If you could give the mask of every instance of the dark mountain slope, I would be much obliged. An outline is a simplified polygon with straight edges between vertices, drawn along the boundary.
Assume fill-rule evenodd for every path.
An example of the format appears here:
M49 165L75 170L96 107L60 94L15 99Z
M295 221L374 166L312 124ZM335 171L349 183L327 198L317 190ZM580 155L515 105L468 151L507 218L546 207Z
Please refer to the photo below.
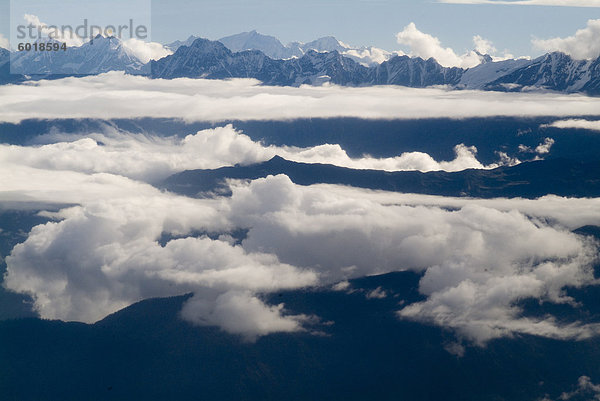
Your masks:
M332 400L465 400L469 401L536 400L548 394L556 398L564 391L570 391L581 375L589 375L596 383L600 377L600 345L599 341L563 342L527 336L493 341L485 348L467 347L463 358L452 355L445 350L454 340L452 335L439 329L396 319L394 313L400 300L412 302L421 298L414 290L419 277L410 273L396 273L352 281L353 294L324 290L284 292L271 296L270 302L283 303L293 312L315 314L334 324L314 326L327 335L313 335L306 333L271 335L261 338L255 343L246 343L215 328L194 327L178 318L178 312L188 296L143 301L92 325L30 319L0 322L0 390L3 400L166 400ZM392 295L384 299L366 299L365 292L381 286Z
M364 188L411 193L450 196L465 196L485 198L504 197L535 198L549 194L576 197L600 197L600 162L580 162L564 159L530 162L511 167L501 167L491 170L467 170L451 173L442 171L423 173L415 171L391 172L372 170L355 170L330 165L297 163L275 157L269 161L255 165L228 167L212 170L199 170L187 171L173 175L164 182L162 187L174 192L191 196L204 192L222 191L225 178L244 179L256 179L270 175L285 174L296 184L307 185L322 183L347 185Z

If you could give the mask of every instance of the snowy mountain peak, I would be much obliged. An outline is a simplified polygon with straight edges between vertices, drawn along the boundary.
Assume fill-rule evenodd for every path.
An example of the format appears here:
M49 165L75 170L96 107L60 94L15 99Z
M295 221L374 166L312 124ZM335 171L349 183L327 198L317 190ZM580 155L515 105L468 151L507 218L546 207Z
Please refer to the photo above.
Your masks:
M190 35L185 41L182 41L178 40L165 45L165 48L173 52L174 52L178 49L183 46L191 46L192 44L195 40L201 38L199 37L194 35Z
M100 47L105 49L109 49L123 51L123 44L121 40L113 36L106 36L98 35L88 42L83 44L81 47L86 47L93 46Z
M360 63L365 66L369 66L378 64L389 59L394 53L373 47L352 47L340 41L336 38L332 36L323 37L307 43L293 42L284 45L275 37L259 33L255 30L219 39L227 48L234 52L238 52L246 50L259 50L272 59L282 59L299 58L311 50L319 52L329 52L336 51L343 55ZM175 43L167 46L172 49Z
M344 44L332 36L326 36L305 44L302 46L305 51L310 50L315 50L320 52L324 52L335 51L343 52L351 48Z
M146 65L124 47L121 40L113 36L106 37L98 35L91 40L78 47L69 47L66 51L46 52L16 52L11 61L11 68L14 73L30 75L84 75L97 74L110 71L124 71L134 74L140 74ZM58 42L54 40L45 38L44 43Z
M259 50L269 57L276 59L285 59L302 56L303 51L295 47L285 46L275 37L261 34L254 30L250 32L246 32L226 37L219 39L219 42L223 43L227 48L234 52L238 52L248 50Z
M212 41L202 38L198 38L189 46L183 46L178 49L177 52L187 52L191 51L196 54L211 54L219 56L229 55L231 52L226 46L221 43L216 41Z
M481 64L484 64L488 63L493 62L493 58L489 54L485 54L478 52L480 51L475 51L475 53L479 56Z

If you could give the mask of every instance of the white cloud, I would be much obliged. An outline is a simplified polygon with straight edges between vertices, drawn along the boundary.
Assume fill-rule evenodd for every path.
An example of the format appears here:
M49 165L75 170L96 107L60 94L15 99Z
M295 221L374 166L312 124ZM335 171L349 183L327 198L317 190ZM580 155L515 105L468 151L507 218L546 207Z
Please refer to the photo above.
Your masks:
M424 172L431 171L459 171L471 168L476 169L489 169L498 167L498 163L486 166L482 165L476 158L477 149L473 147L468 147L463 144L458 144L454 149L456 157L451 161L435 161L430 155L420 152L407 152L395 157L377 159L369 156L357 159L351 159L339 145L322 145L307 149L296 149L292 148L277 150L277 154L290 160L300 162L329 164L356 169L367 169L391 171L399 171L416 170Z
M550 124L543 125L542 127L547 127L563 129L583 129L595 131L600 131L600 121L587 120L581 119L570 119L566 120L562 120L556 121Z
M574 390L567 392L563 392L557 400L566 401L573 399L579 400L600 401L600 385L594 384L589 376L581 376L578 380L577 386ZM547 395L540 401L553 401Z
M250 292L229 291L217 297L216 301L208 302L196 295L189 300L184 306L181 313L184 318L193 323L204 326L217 326L231 333L242 333L248 341L253 341L259 336L275 332L294 332L303 330L302 322L306 317L302 315L282 315L284 305L268 306Z
M462 55L458 55L451 47L444 48L438 38L423 32L419 31L414 23L410 23L402 31L397 34L397 39L398 43L410 47L410 55L420 57L424 59L434 58L441 65L447 67L451 67L472 68L482 63L482 55L488 55L492 57L493 61L501 61L514 57L507 52L502 56L496 56L497 51L492 42L478 35L473 36L474 51L469 51Z
M420 57L424 59L434 58L441 65L447 67L456 67L469 68L481 64L481 57L472 51L460 56L455 53L453 49L443 47L439 39L428 34L418 30L415 24L412 22L396 35L398 43L410 47L411 51L411 55Z
M554 139L550 138L545 138L544 143L541 144L536 147L535 152L540 155L546 155L546 154L550 153L551 148L554 144L555 143Z
M483 54L493 54L497 52L497 49L493 46L492 42L486 39L485 39L478 35L477 35L473 37L473 41L475 46L475 50L480 53Z
M600 385L594 384L588 376L580 376L578 382L577 389L571 392L562 393L560 399L563 400L569 400L575 397L579 397L584 396L589 397L593 397L594 400L600 400Z
M129 76L118 71L91 77L35 82L22 85L0 85L0 121L17 122L34 117L42 119L77 118L98 118L102 119L151 117L160 118L179 118L189 121L258 120L279 120L303 118L356 117L370 119L395 118L456 118L502 116L572 116L599 115L600 98L574 94L538 93L510 93L469 91L457 91L435 88L378 87L354 88L333 86L315 87L304 86L299 88L262 86L255 80L240 79L225 81L194 79L154 80L143 77Z
M10 41L0 33L0 48L4 48L5 49L10 50Z
M157 60L173 53L172 51L166 48L162 44L155 42L148 42L135 38L130 38L121 42L125 50L132 56L138 59L144 63L148 63L151 60ZM38 28L42 34L53 39L66 43L68 46L79 47L91 39L91 37L85 38L80 37L74 32L70 30L63 31L56 26L49 25L40 21L39 17L29 14L25 14L24 19L28 24ZM105 31L103 32L96 32L93 34L100 34L104 36L112 35L111 31ZM0 46L2 44L0 39Z
M387 293L382 287L378 287L373 290L367 293L366 296L367 299L383 299L387 297Z
M244 165L266 161L277 155L296 162L330 164L348 168L393 171L417 170L422 171L460 171L468 168L479 169L495 168L500 164L511 164L511 160L506 159L490 165L483 165L476 159L476 148L459 145L455 147L455 160L437 162L430 155L420 152L407 152L395 157L383 158L364 157L352 158L338 145L321 145L309 148L266 146L256 141L228 126L204 130L181 139L177 137L159 137L122 132L106 125L104 132L78 135L54 133L40 136L40 140L57 142L39 146L0 145L0 166L22 172L25 167L43 170L56 170L86 173L110 173L150 183L158 183L174 173L195 169L212 169L239 164Z
M386 61L392 57L398 55L405 55L402 51L389 52L385 50L379 48L371 47L363 47L365 48L350 49L343 52L342 54L353 59L366 66L370 66L374 64L380 64Z
M461 358L465 355L466 350L464 346L461 343L457 342L451 342L444 347L444 349L452 355Z
M230 126L206 130L182 138L172 137L160 137L122 132L106 125L102 133L93 133L85 135L72 135L50 134L41 138L58 142L35 147L0 145L0 164L9 163L41 169L66 170L88 173L110 173L154 183L166 178L174 173L189 169L200 169L215 168L237 164L248 164L271 159L277 152L277 147L265 147L247 136L237 132Z
M217 309L215 316L191 315L188 309L187 316L194 321L205 319L228 319L218 313L231 312L231 304L222 305L220 296L229 292L267 291L285 288L296 288L316 283L316 275L279 262L275 256L261 253L248 253L242 247L233 245L225 238L216 240L186 237L193 230L224 230L228 227L219 215L218 205L161 194L157 190L153 196L131 196L87 202L82 206L66 209L59 215L63 220L35 227L25 242L15 247L7 259L8 269L4 285L13 290L33 294L36 310L45 318L93 322L132 303L146 298L194 292L196 301L203 299L214 307L206 313L213 314ZM259 322L255 324L260 334L281 330L281 322L274 317L275 309L264 306L272 317L274 326ZM171 240L163 247L156 242L163 232L185 238ZM222 327L235 332L234 323L230 322ZM253 308L258 314L259 304L253 300Z
M195 292L183 315L196 324L211 325L251 338L271 332L301 330L306 317L290 315L280 306L263 305L256 293L320 284L332 284L352 278L395 271L411 270L425 274L419 289L427 298L424 302L409 305L400 311L400 317L429 322L453 329L463 337L481 343L493 338L521 332L559 338L581 338L598 333L597 328L575 322L565 325L547 317L537 320L523 318L513 303L528 296L548 302L572 302L561 291L566 286L579 287L595 283L591 264L597 254L596 245L568 231L585 224L600 224L599 199L569 199L550 197L537 200L477 200L419 196L364 190L332 185L296 186L285 176L270 177L247 183L232 182L232 198L190 199L169 195L125 179L104 175L108 192L80 195L92 187L70 183L65 177L75 172L54 171L45 186L38 188L40 176L24 182L11 181L4 189L18 199L45 201L63 199L83 203L56 214L58 220L35 227L25 242L15 247L7 260L8 269L5 284L8 288L34 295L36 309L46 318L93 321L143 298ZM250 231L241 245L234 245L227 236L216 239L190 237L192 232L225 232L239 227ZM182 238L169 240L164 247L156 242L163 232ZM111 188L114 180L132 188L119 194ZM100 177L93 173L87 180L96 182Z
M533 39L532 41L535 47L548 52L558 51L568 54L574 58L583 60L588 59L594 59L600 57L600 19L588 20L587 27L576 31L575 35L564 38L540 39Z
M78 36L74 32L70 30L62 31L58 27L50 25L40 21L39 17L34 15L29 14L25 14L23 17L27 24L35 27L44 35L52 39L62 42L66 43L67 46L72 46L77 47L82 45L85 41L84 39ZM36 38L29 38L32 39L38 39Z
M236 187L232 200L239 225L252 227L243 245L246 249L273 252L284 262L317 270L323 279L338 283L340 279L407 269L426 273L419 287L429 300L408 306L400 312L400 317L429 322L453 329L470 340L481 343L493 338L519 333L537 334L555 338L583 338L598 334L598 326L561 325L549 317L537 320L521 318L519 309L513 303L528 296L550 302L571 302L561 291L565 285L577 287L595 283L592 264L598 248L558 226L554 228L514 210L521 207L540 216L560 218L556 204L547 215L547 201L518 201L496 200L506 211L490 208L495 203L486 203L483 207L467 200L455 213L437 207L405 206L397 195L345 189L333 186L317 186L299 189L283 178L275 178L255 181L250 187ZM587 222L599 221L597 216ZM267 199L272 199L267 208Z
M144 63L148 63L151 60L157 60L173 53L172 51L166 48L162 44L155 42L147 42L134 38L122 41L123 46L129 54L135 57Z
M351 287L351 285L349 281L345 280L338 283L337 283L332 286L332 290L337 291L348 291Z
M521 144L518 147L520 153L527 153L531 154L535 153L537 154L533 160L541 160L541 157L547 155L550 151L555 142L555 140L551 138L545 138L544 142L540 144L534 148Z
M510 0L506 1L500 0L438 0L439 3L456 4L483 4L506 5L517 5L540 6L554 6L577 7L600 7L600 0Z
M296 186L284 175L245 183L231 182L233 193L231 199L190 199L166 194L131 178L151 181L179 169L261 160L277 153L311 162L329 159L357 167L386 168L406 163L414 167L425 161L443 165L418 153L387 159L350 159L336 144L306 149L262 146L228 126L191 135L183 140L107 132L92 134L86 139L54 135L63 142L35 147L0 146L0 167L9 172L0 185L0 200L79 204L56 215L56 220L34 228L25 242L14 248L7 261L6 287L32 295L42 317L93 321L143 298L195 292L185 309L185 317L197 324L214 325L250 338L271 332L302 330L306 317L289 314L283 307L263 304L258 294L286 288L338 283L355 277L410 269L425 275L419 287L427 300L403 307L399 316L449 327L464 337L480 343L499 336L527 333L557 338L583 338L598 333L597 326L559 323L551 318L526 319L514 303L529 296L547 302L573 302L561 292L567 286L578 287L596 284L590 267L598 246L568 231L586 225L600 225L599 200L546 197L538 200L506 199L479 200L446 198L359 190L334 185ZM254 81L151 80L119 74L0 88L0 116L31 116L32 102L51 115L65 117L71 112L105 117L120 113L151 113L156 105L170 118L185 110L192 119L220 112L229 118L236 113L249 112L255 118L273 118L282 105L310 106L285 117L340 109L340 102L353 106L352 114L387 107L403 94L429 112L435 102L454 112L461 101L470 111L504 107L496 102L506 94L389 88L263 88ZM597 110L596 99L580 96L532 95L509 96L511 110L561 111ZM472 150L459 146L455 168L463 168L463 162L478 163ZM240 246L225 234L237 228L250 230ZM196 232L223 233L218 239L191 235ZM174 237L163 246L157 242L164 232ZM152 100L137 108L133 100ZM88 95L94 87L97 99Z
M535 220L543 221L548 218L560 226L572 230L587 225L600 225L600 215L596 212L600 202L600 198L587 199L567 198L550 195L534 200L517 198L509 199L477 199L446 197L427 195L407 194L378 191L365 191L359 192L351 188L325 186L331 191L334 191L338 196L356 198L360 192L361 199L388 204L398 204L410 206L438 207L444 209L461 209L467 206L476 206L508 212L515 210Z

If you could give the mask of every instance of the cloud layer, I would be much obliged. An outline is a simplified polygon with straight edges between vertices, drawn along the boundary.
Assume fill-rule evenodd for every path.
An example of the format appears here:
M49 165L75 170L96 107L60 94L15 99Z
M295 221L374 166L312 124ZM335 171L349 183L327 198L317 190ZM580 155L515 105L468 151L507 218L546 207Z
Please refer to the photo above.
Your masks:
M589 120L579 119L570 119L566 120L559 120L549 124L543 126L547 127L563 129L583 129L595 131L600 131L600 121Z
M562 291L565 286L579 287L595 283L591 267L598 250L595 244L568 231L583 224L600 224L598 199L568 199L553 197L537 200L478 200L431 197L370 191L332 185L298 186L282 175L245 183L231 182L232 198L192 199L162 193L149 186L110 175L56 171L45 186L38 186L48 172L27 167L30 182L9 181L2 190L16 198L40 201L71 200L81 204L49 215L56 220L34 228L25 242L15 247L8 258L5 285L12 290L31 294L42 317L91 322L143 298L194 292L182 315L196 324L215 325L251 339L272 332L302 330L308 317L292 315L283 305L264 305L260 293L307 286L331 284L357 277L409 269L424 275L419 287L427 300L401 308L398 316L451 328L462 337L478 343L520 332L559 338L583 338L597 334L596 326L558 323L550 316L537 319L523 318L514 302L529 297L556 303L574 303ZM237 229L249 230L247 236L239 245L227 233ZM69 176L79 177L80 184L72 185ZM201 233L221 234L209 238ZM166 244L157 242L166 234Z
M368 275L410 270L423 275L418 288L426 300L398 307L398 317L451 328L461 338L480 344L495 338L525 333L560 339L581 339L599 334L599 327L576 321L560 322L550 315L535 318L525 317L516 304L528 298L580 307L564 293L564 288L597 285L592 266L598 256L598 244L570 231L585 225L600 225L600 199L569 199L549 196L537 200L448 198L372 191L333 185L297 186L284 175L247 182L228 182L233 196L194 200L160 191L148 184L182 169L207 168L266 160L277 154L292 160L331 163L354 168L448 170L482 166L475 157L475 149L458 144L455 160L444 163L419 152L386 159L351 159L337 144L305 148L265 146L226 126L179 138L159 138L110 130L77 137L54 132L40 139L48 144L35 146L0 146L0 169L10 172L0 182L0 203L37 202L72 204L57 213L43 213L53 220L33 228L26 241L16 246L6 260L8 268L4 283L7 288L33 296L36 310L45 318L92 322L141 299L193 292L181 315L194 324L216 326L251 340L267 333L307 330L317 320L264 302L261 294L282 290L338 283ZM308 117L422 118L503 115L573 115L598 114L598 99L577 95L454 92L442 89L308 87L294 88L261 87L256 81L154 80L113 73L96 76L0 87L0 121L17 121L34 116L41 118L116 118L153 117L180 118L190 121L232 119L285 119ZM544 153L553 145L549 138L536 151ZM367 295L383 297L384 289ZM244 238L234 237L237 232L248 233Z
M128 76L118 71L91 77L35 82L22 85L0 85L0 121L17 122L33 117L44 119L71 118L179 118L189 121L260 120L276 120L304 118L356 117L368 119L396 118L400 119L425 118L456 118L502 116L572 116L599 115L600 99L576 94L510 93L467 91L457 91L435 88L420 89L401 87L379 87L353 88L333 86L313 87L304 86L299 88L261 86L256 80L242 79L223 81L195 79L153 80L144 77Z
M430 155L420 152L407 152L395 157L383 158L364 157L352 159L338 144L329 144L308 148L266 146L235 130L231 125L197 132L182 139L178 137L159 137L118 131L107 125L102 133L96 133L77 135L56 133L44 135L37 140L52 142L44 145L31 146L0 145L0 166L16 166L50 170L66 170L87 173L109 173L156 184L176 172L195 169L212 169L239 164L245 165L267 161L277 155L292 161L311 163L331 164L348 168L393 171L417 170L422 171L460 171L468 168L487 169L518 162L505 158L494 164L484 166L476 158L476 148L460 144L455 147L455 160L437 162Z

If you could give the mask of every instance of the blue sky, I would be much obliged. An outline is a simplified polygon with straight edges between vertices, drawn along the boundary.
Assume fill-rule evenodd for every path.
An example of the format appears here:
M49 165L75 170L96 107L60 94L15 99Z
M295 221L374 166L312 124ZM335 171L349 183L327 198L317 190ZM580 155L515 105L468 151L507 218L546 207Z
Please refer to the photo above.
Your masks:
M262 33L276 36L285 43L293 40L308 41L328 34L353 45L372 45L390 50L402 49L396 42L395 34L413 21L418 29L439 38L445 47L452 47L458 54L472 48L472 37L477 34L491 41L499 51L507 50L516 55L536 55L542 53L531 45L531 39L573 35L577 29L585 28L587 20L600 18L600 1L587 0L598 7L571 7L519 5L473 4L442 4L434 0L406 0L402 1L370 0L319 1L265 0L255 1L233 0L177 0L165 1L153 0L152 5L152 40L165 43L186 38L192 34L214 39L224 36L254 29ZM19 10L29 9L44 22L51 24L76 24L84 18L98 18L104 21L112 21L112 12L125 13L128 8L134 13L141 12L147 0L124 1L106 0L100 2L83 0L52 3L42 1L14 0ZM0 33L7 37L10 33L9 0L0 0ZM487 0L466 0L472 2Z

